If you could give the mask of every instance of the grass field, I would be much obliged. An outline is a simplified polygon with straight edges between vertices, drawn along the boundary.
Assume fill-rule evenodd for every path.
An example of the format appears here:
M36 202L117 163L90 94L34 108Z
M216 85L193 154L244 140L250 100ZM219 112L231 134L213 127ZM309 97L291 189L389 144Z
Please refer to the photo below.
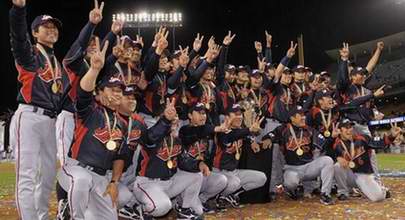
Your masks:
M383 202L377 203L368 202L365 198L354 198L349 201L339 202L332 206L324 206L319 203L318 198L308 199L301 201L288 201L282 196L274 203L247 205L243 208L239 209L231 209L226 212L213 215L206 216L206 219L224 219L222 220L238 219L333 219L405 219L405 178L384 178L384 182L391 190L393 197ZM4 163L0 163L0 220L4 220L17 219L17 217L14 200L14 188L15 176L13 163L8 162ZM400 155L388 154L377 154L380 169L386 171L405 171L405 154ZM51 216L55 216L56 210L55 194L53 194L51 204ZM166 219L173 219L171 216Z

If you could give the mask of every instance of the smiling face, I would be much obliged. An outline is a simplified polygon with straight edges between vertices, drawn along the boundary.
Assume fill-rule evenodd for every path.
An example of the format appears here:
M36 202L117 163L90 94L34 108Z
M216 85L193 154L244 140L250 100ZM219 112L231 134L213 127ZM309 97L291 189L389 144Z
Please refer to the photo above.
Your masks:
M251 87L254 89L258 89L262 86L263 82L263 78L262 75L259 74L251 77L250 78Z
M122 88L118 86L109 87L107 86L103 88L99 93L100 96L104 96L109 102L109 107L115 108L114 109L119 107L121 103L121 100L123 95Z
M340 128L340 136L341 136L343 140L353 140L353 126L347 125L349 126L344 126Z
M239 112L233 112L229 113L229 117L233 119L230 125L231 128L240 128L242 126L243 118L242 112L238 111Z
M37 42L41 43L49 47L53 47L53 45L57 42L59 34L59 32L57 26L52 22L50 21L40 25L35 31L34 29L32 33Z
M200 126L205 125L207 117L206 113L203 109L203 111L193 111L190 113L188 115L191 124L196 126Z
M128 115L134 112L136 108L137 103L136 99L134 95L123 95L120 102L120 112L122 112L128 114Z
M293 125L297 127L304 127L305 125L305 114L303 113L298 113L290 117L290 119Z

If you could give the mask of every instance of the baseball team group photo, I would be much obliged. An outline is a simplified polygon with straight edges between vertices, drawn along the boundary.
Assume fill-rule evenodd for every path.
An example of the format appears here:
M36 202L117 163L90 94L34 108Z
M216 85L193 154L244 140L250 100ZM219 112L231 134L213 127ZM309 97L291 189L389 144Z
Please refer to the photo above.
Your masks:
M405 12L405 0L309 1L243 1L83 0L61 1L8 0L2 2L2 66L0 124L0 219L41 220L84 220L217 219L221 220L316 219L405 219Z

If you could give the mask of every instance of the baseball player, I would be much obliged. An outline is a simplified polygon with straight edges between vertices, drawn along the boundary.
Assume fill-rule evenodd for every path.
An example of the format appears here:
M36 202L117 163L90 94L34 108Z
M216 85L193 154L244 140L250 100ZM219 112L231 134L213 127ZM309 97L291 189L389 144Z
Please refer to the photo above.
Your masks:
M263 186L267 179L264 173L259 171L243 169L238 169L238 166L241 155L246 147L250 147L251 141L249 136L260 131L260 126L261 120L257 119L253 122L250 128L242 128L243 118L240 105L234 104L228 111L228 115L227 115L229 122L231 131L227 133L222 133L218 134L218 138L216 151L214 159L213 172L225 175L227 179L227 185L217 198L217 202L220 207L227 203L236 208L239 207L239 199L238 195L243 192Z
M386 189L376 180L371 163L371 149L382 149L388 147L395 139L401 133L401 129L394 124L391 129L390 134L386 135L382 138L376 137L373 138L362 134L355 135L353 131L354 127L354 123L348 119L344 119L339 124L339 136L335 141L334 147L337 155L337 162L334 167L335 173L335 178L338 185L338 200L348 200L349 192L352 187L359 187L366 197L372 201L375 202L384 200L387 196Z
M320 176L322 182L321 197L320 199L321 203L328 205L333 204L333 201L330 195L333 177L333 160L328 156L321 156L314 159L313 151L317 148L322 149L323 145L328 145L328 142L333 142L333 137L337 137L335 128L330 138L325 139L322 135L320 137L317 132L306 125L304 111L302 107L298 106L290 110L290 117L291 123L284 124L276 129L267 136L263 137L264 143L267 138L269 142L266 144L277 143L280 145L280 150L283 152L286 163L284 167L284 185L287 189L287 193L291 199L297 200L303 196L303 188L300 184L304 181L310 181Z
M147 129L142 117L133 111L136 109L135 89L131 86L125 88L121 102L118 111L126 124L127 130L125 137L124 144L126 144L131 151L130 157L125 162L125 171L118 187L119 191L118 204L119 212L119 216L129 218L134 218L134 216L142 217L142 213L137 212L136 208L138 203L134 197L132 192L134 183L136 176L136 170L138 166L138 162L141 146L154 144L158 140L163 139L166 133L170 131L171 125L168 121L162 118L153 126L151 128ZM169 112L173 110L171 105L167 105L163 115L167 115L167 119L171 117Z
M76 116L76 125L73 144L70 149L68 160L58 173L58 180L60 184L68 193L68 199L70 208L70 212L73 219L117 219L117 213L114 207L116 202L117 192L117 185L121 175L126 155L129 151L126 146L122 144L123 138L126 131L125 126L122 120L115 111L119 105L124 85L118 78L111 78L107 81L103 81L99 87L99 94L105 96L109 101L107 104L97 103L93 95L97 76L104 64L104 59L108 44L107 42L101 51L98 37L96 39L97 48L91 59L91 66L87 73L83 76L77 89ZM112 175L111 180L106 176L107 170L112 170Z
M164 138L154 142L154 144L149 144L142 146L140 164L138 175L135 180L133 192L137 200L142 205L143 213L155 217L159 217L168 213L171 209L173 205L170 199L175 197L181 194L183 202L176 208L178 219L201 219L203 212L202 207L198 197L200 190L203 178L201 173L192 173L183 171L177 169L178 165L178 157L182 152L181 140L174 136L173 132L176 128L172 127L171 131L166 133ZM173 99L170 105L174 106L175 100ZM168 121L165 115L162 119Z
M200 200L203 205L203 209L205 213L212 213L216 210L210 206L207 201L215 196L225 189L227 183L227 179L223 174L217 173L211 173L206 161L208 146L209 148L209 141L216 132L224 132L228 131L228 121L224 122L221 126L214 126L206 123L207 116L205 107L203 103L198 103L191 108L190 108L188 116L191 123L180 128L179 133L179 137L181 140L184 150L179 159L179 169L185 171L194 173L198 172L202 172L203 176L203 180L200 192Z
M27 30L26 0L13 0L13 5L9 13L11 46L18 74L19 90L17 101L19 105L12 119L10 127L10 144L15 149L16 167L16 185L15 194L17 210L21 219L48 219L49 198L52 190L56 173L56 155L55 122L59 107L63 89L61 81L61 66L54 54L54 44L58 41L59 31L62 25L59 20L48 15L37 16L31 24L31 31L36 43L34 46L31 44Z

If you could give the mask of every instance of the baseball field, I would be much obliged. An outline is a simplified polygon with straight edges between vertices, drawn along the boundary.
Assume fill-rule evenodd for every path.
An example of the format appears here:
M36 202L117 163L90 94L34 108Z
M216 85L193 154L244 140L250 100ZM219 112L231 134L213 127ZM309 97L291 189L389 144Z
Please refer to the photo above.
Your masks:
M245 205L242 209L230 209L225 212L206 216L206 219L278 219L374 219L378 220L385 219L405 219L405 178L397 177L384 177L383 180L385 185L390 188L392 197L383 202L375 203L368 202L364 197L358 198L352 198L348 201L342 202L337 201L336 205L330 206L325 206L320 204L318 198L306 199L299 201L292 201L288 200L283 196L279 196L277 202L264 204ZM17 219L17 214L14 199L14 184L15 178L13 162L0 162L0 220L11 220ZM405 154L378 154L378 160L381 171L388 172L394 172L405 171ZM55 219L57 206L55 194L53 194L51 202L51 219ZM165 219L175 219L172 212Z

